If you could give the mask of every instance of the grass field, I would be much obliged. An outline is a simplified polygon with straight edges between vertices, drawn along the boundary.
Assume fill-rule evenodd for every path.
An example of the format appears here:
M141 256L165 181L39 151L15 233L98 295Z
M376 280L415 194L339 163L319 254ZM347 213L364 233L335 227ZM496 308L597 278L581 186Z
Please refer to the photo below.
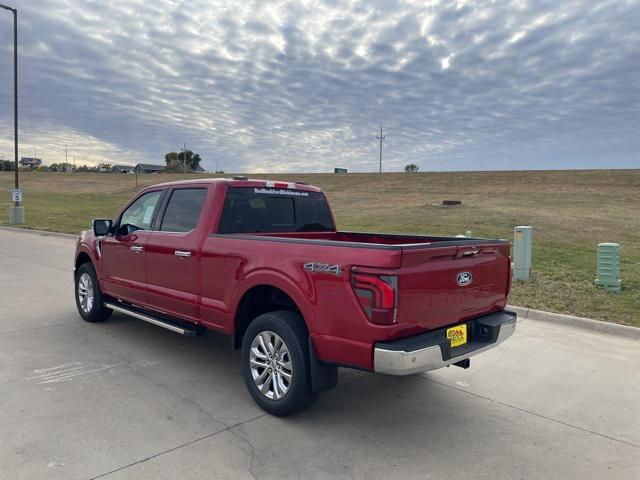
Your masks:
M512 239L515 225L532 225L534 229L533 274L530 282L514 284L510 302L517 305L640 326L640 170L595 171L483 172L395 174L324 174L252 175L257 178L303 180L326 189L340 230L350 230L453 235L472 230L473 235ZM110 217L137 191L133 175L22 173L21 177L28 228L74 233L89 228L91 219L97 217ZM607 293L594 286L597 242L619 242L622 246L623 291L619 294ZM4 171L0 176L0 225L6 225L13 175ZM139 176L140 186L178 179L180 175ZM439 206L443 199L463 200L463 206L446 208Z

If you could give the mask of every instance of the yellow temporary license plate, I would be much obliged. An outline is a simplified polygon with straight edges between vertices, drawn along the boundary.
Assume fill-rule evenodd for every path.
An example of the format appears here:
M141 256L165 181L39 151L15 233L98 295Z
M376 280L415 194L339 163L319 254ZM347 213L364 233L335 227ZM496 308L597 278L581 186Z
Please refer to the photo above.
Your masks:
M450 341L451 347L455 347L463 345L467 343L467 324L462 324L457 326L453 327L447 329L446 333L447 337Z

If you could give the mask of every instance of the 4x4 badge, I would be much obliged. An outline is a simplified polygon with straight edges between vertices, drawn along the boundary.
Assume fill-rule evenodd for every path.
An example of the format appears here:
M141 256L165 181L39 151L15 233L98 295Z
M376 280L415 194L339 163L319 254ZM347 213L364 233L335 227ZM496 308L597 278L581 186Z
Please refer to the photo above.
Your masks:
M321 263L313 262L309 262L304 264L303 268L307 271L314 273L324 273L333 274L339 277L342 273L342 269L340 265L333 265Z

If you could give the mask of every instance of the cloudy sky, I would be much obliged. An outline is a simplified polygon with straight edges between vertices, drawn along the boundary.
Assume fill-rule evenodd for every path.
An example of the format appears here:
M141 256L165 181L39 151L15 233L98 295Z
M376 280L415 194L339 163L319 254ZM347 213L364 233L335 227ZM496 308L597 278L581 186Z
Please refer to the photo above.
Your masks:
M336 165L359 171L377 170L378 150L375 130L385 123L384 168L395 172L411 161L425 170L455 170L640 167L640 1L426 1L369 0L283 1L128 0L110 2L71 0L2 0L19 8L21 155L32 156L34 147L46 163L64 160L64 145L68 145L70 162L91 163L105 160L118 163L163 162L164 153L184 144L202 155L205 169L241 172L331 171ZM12 159L12 15L0 13L0 154Z

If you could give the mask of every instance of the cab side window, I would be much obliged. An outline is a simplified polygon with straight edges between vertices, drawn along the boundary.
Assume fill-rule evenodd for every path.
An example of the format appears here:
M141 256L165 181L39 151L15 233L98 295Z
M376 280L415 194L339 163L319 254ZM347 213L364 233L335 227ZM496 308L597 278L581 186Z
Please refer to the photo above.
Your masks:
M132 203L122 214L119 225L119 230L123 233L131 233L136 230L150 230L153 219L153 215L161 195L161 191L155 191L144 194Z
M161 231L175 232L188 232L196 228L204 200L206 196L207 190L202 188L197 189L177 189L173 191L163 216L160 228Z

